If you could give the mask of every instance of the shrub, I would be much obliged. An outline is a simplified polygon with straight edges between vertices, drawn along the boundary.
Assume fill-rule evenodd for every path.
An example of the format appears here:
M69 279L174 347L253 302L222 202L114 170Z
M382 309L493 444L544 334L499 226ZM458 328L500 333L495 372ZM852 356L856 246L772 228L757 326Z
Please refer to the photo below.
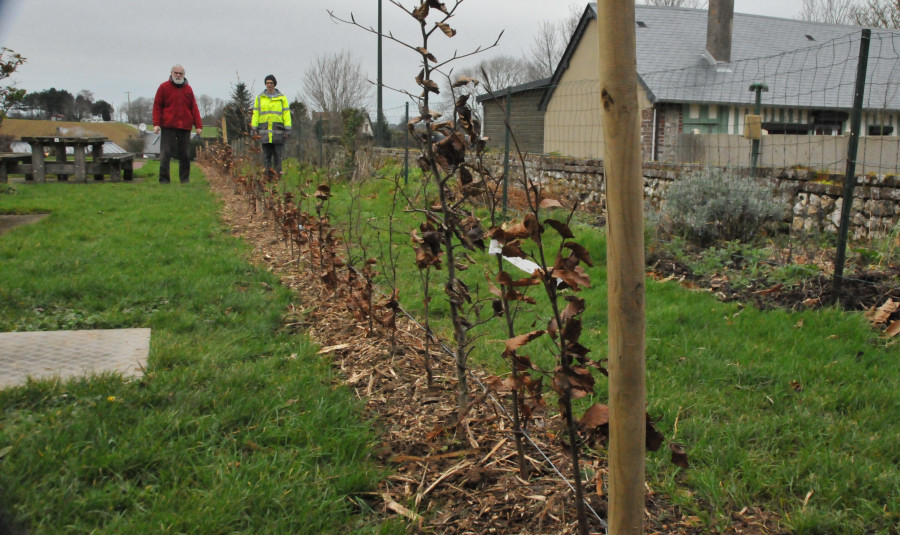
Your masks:
M705 245L716 240L732 240L747 241L766 226L781 220L785 212L785 208L774 195L771 188L756 180L736 175L717 169L706 169L684 175L670 186L660 213L660 226L670 234L682 236Z

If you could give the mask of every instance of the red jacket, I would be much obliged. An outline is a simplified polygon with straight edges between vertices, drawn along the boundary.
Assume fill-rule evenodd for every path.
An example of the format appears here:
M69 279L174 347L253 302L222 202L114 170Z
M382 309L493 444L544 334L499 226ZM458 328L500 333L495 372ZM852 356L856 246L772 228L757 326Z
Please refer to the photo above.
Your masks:
M186 80L181 86L177 85L170 79L159 86L153 103L153 125L165 128L172 128L186 130L191 130L192 126L202 129L202 122L197 103L192 90Z

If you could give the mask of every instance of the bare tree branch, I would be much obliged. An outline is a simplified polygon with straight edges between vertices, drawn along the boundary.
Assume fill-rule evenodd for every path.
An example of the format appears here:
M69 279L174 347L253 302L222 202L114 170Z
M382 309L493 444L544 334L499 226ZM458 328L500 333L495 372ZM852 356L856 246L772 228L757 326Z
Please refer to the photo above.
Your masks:
M350 52L343 50L317 57L315 63L307 70L303 83L304 90L309 99L321 112L339 112L346 109L355 108L362 108L370 89L360 63L353 58Z

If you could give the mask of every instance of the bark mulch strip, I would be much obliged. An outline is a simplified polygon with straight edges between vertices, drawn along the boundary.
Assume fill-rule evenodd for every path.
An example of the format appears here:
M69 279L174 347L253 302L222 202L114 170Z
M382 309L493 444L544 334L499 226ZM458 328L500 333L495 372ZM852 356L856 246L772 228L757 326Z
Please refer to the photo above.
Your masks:
M574 496L567 484L545 461L540 452L526 443L529 473L527 481L519 478L511 424L500 407L475 384L470 397L484 399L469 412L467 425L460 429L451 428L456 409L455 365L444 353L433 353L434 383L427 385L424 370L425 341L419 327L405 318L399 319L397 349L394 353L387 332L369 332L367 325L356 322L343 296L320 285L318 275L292 255L289 246L278 239L273 223L253 212L246 200L237 196L227 178L207 166L204 170L212 187L224 202L223 219L237 234L253 246L252 261L267 267L297 294L285 327L306 332L321 346L320 355L331 360L343 381L365 402L366 411L376 422L383 443L375 451L380 462L395 471L383 481L376 492L355 496L386 516L401 515L407 518L414 532L448 534L472 533L559 534L575 533ZM769 534L781 533L778 516L750 507L733 514L729 525L718 528L702 525L701 520L674 506L647 486L645 533L686 534L714 533ZM557 417L533 423L528 434L564 475L570 473L570 465L555 437L560 427ZM586 457L584 468L596 474L585 486L589 504L604 520L606 515L606 460L598 455ZM593 533L605 533L601 523L591 515ZM485 378L484 371L471 370L476 377Z

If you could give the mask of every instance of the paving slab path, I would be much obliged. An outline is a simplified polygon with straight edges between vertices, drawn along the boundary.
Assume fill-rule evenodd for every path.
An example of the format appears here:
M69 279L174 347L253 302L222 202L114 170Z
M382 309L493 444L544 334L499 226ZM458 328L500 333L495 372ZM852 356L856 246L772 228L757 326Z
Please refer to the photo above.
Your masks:
M151 331L148 327L127 329L21 332L0 333L0 389L25 384L28 377L65 379L107 372L115 372L127 376L140 376L146 367Z

